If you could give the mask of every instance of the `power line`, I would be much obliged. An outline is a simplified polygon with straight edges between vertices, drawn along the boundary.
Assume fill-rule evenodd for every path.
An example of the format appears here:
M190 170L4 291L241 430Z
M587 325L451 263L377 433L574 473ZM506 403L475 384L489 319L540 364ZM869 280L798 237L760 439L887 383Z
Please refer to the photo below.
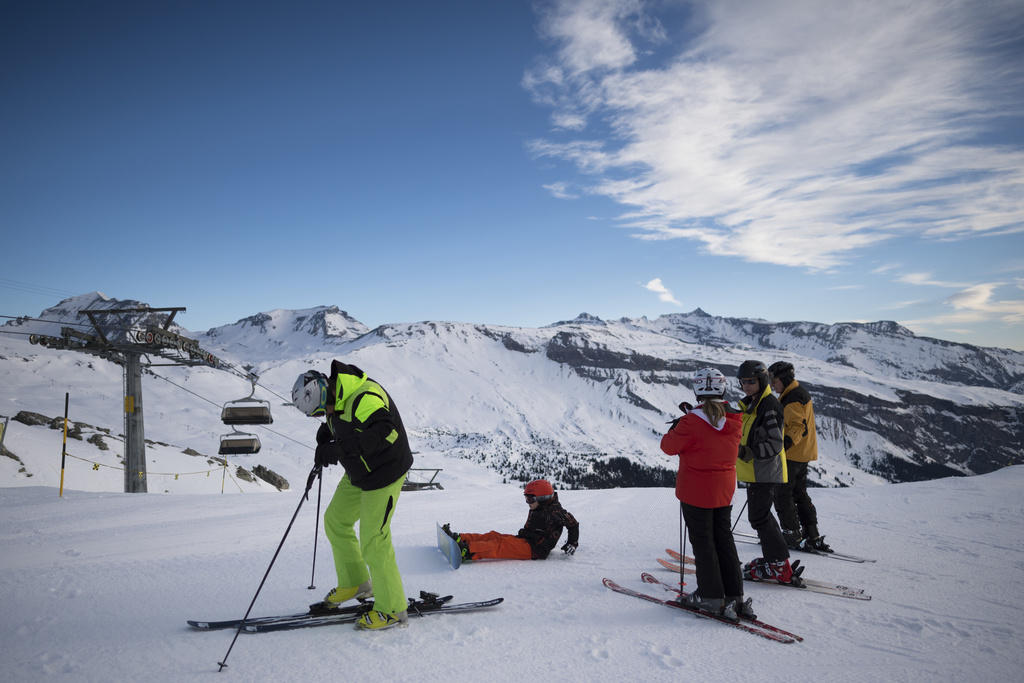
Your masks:
M10 289L27 293L49 296L60 296L65 298L76 295L76 293L65 290L4 278L0 278L0 288Z

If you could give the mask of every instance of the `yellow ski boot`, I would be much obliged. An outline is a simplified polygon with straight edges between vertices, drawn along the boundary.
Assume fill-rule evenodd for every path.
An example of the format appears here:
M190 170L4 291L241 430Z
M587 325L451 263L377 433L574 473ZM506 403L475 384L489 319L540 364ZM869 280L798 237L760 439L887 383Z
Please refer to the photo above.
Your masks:
M382 630L394 627L403 627L407 626L408 618L408 614L406 610L395 613L386 613L375 610L371 610L360 617L355 624L355 629L372 630Z
M323 604L327 609L336 608L343 603L353 599L358 599L371 598L373 594L371 582L368 580L357 586L344 588L337 587L331 590L324 599Z

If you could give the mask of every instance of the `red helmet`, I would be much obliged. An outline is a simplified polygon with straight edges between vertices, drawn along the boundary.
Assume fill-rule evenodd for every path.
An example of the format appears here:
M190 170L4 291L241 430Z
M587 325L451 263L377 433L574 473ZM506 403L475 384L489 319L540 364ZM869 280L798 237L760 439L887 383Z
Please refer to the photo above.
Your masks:
M524 490L524 495L539 497L550 496L554 494L554 490L550 482L544 479L538 479L527 484Z

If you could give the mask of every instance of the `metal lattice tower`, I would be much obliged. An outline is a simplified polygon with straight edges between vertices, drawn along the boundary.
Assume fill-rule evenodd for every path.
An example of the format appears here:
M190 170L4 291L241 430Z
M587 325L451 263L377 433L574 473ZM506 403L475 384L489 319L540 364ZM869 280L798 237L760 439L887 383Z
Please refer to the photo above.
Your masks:
M169 327L177 312L187 310L183 307L167 308L137 308L84 310L79 312L87 316L93 327L93 334L87 334L68 327L62 327L60 337L41 335L30 335L29 342L50 348L74 350L98 356L122 366L123 370L125 455L124 493L147 493L142 382L142 368L157 365L149 359L154 356L170 361L159 365L182 366L208 365L216 368L226 366L219 358L201 349L196 341L170 331ZM128 323L120 322L123 334L114 339L110 338L111 327L107 326L107 335L97 318L102 315L130 315ZM156 313L170 313L160 325L145 324L145 319Z

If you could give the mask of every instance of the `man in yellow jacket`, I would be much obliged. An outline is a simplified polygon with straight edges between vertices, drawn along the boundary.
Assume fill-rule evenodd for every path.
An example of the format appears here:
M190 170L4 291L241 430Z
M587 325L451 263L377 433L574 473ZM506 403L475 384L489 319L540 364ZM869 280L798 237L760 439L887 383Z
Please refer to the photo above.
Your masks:
M807 491L807 476L809 463L817 459L817 446L813 404L809 393L795 378L795 370L791 363L780 361L771 365L768 369L772 387L779 395L784 417L784 441L788 470L788 482L779 486L776 492L775 506L787 545L791 548L817 550L823 552L832 552L818 531L816 510Z

